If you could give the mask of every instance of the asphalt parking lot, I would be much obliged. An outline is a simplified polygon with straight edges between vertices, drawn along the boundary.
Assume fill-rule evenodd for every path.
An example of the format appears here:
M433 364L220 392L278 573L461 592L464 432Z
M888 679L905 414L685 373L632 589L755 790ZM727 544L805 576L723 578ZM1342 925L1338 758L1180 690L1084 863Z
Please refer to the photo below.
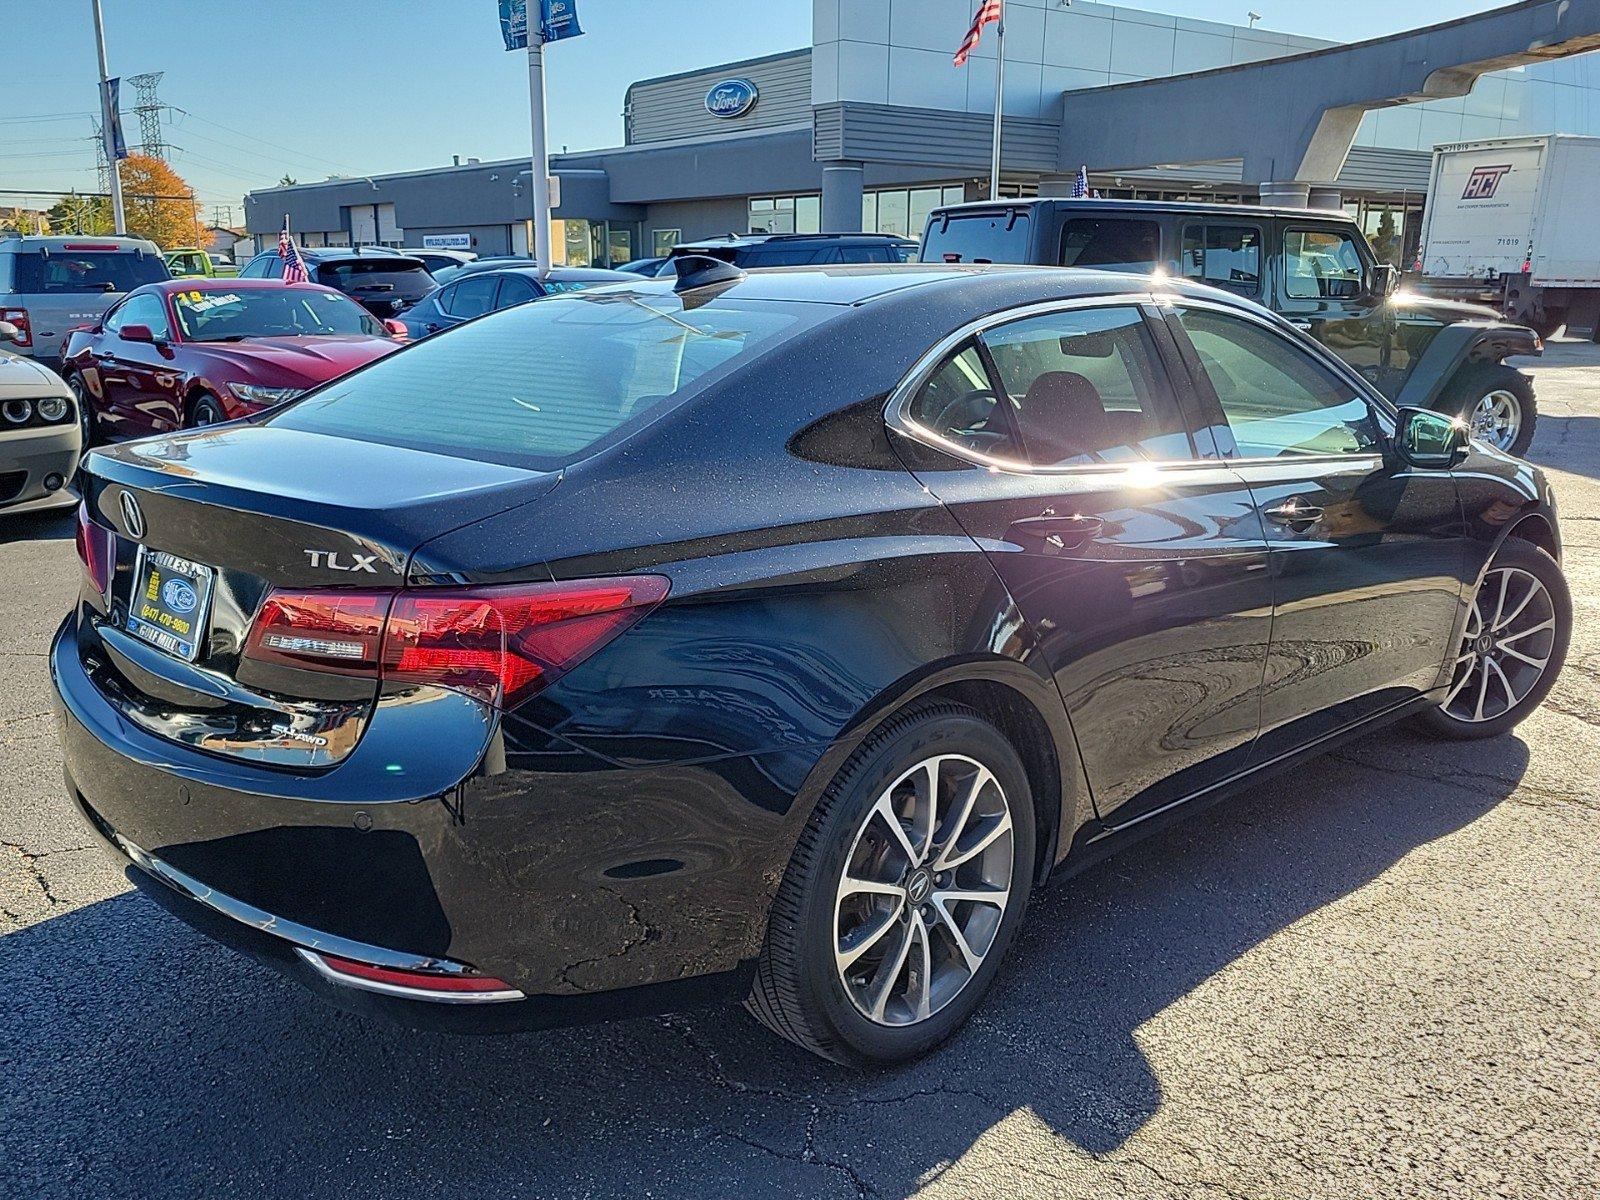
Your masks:
M1535 368L1543 416L1530 456L1554 471L1578 619L1568 668L1545 707L1513 737L1461 747L1392 730L1353 744L1046 891L986 1008L944 1051L909 1070L862 1076L829 1066L766 1034L741 1012L720 1010L502 1039L413 1035L345 1016L191 931L127 888L63 804L44 660L50 633L78 586L70 518L13 518L0 528L0 1195L10 1196L809 1197L1594 1197L1600 1190L1600 456L1600 346L1562 341Z

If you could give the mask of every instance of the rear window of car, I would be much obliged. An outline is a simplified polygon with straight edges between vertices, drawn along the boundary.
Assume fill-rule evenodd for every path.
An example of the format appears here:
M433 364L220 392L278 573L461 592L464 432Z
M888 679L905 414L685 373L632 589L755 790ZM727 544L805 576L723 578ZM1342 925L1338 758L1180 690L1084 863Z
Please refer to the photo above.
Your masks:
M392 291L412 294L431 289L436 280L420 265L400 260L356 260L322 264L317 267L317 282L348 292L375 292Z
M922 245L921 261L926 262L964 262L1023 263L1028 261L1031 229L1030 216L1024 209L997 213L935 213L930 218Z
M590 293L559 296L497 312L412 346L276 412L269 422L293 429L546 470L556 469L624 437L630 430L738 369L800 328L827 315L828 306L722 301L686 308L675 294Z
M23 294L77 294L126 292L140 286L169 278L169 273L160 256L128 252L57 250L47 252L24 252L16 255L13 290Z

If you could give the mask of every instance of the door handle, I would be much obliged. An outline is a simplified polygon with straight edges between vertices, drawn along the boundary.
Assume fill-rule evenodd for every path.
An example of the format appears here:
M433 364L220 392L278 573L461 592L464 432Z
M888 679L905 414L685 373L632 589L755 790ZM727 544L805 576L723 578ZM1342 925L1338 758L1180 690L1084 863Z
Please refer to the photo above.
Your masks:
M1264 515L1273 522L1297 532L1305 532L1323 518L1324 509L1310 504L1301 497L1293 496L1264 511Z
M1078 515L1061 516L1043 515L1017 521L1010 528L1010 532L1015 538L1041 542L1053 550L1076 549L1096 536L1104 529L1105 523L1101 517Z

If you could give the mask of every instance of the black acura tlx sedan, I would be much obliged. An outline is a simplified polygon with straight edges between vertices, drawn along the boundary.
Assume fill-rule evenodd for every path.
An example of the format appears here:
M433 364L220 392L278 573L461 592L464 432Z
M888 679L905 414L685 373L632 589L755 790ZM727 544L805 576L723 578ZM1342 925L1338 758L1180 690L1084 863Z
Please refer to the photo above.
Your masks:
M782 1037L844 1063L888 1062L928 1051L973 1012L1013 941L1034 888L1183 813L1351 735L1404 717L1450 739L1501 735L1541 703L1563 662L1571 621L1553 499L1539 470L1468 439L1460 424L1423 409L1396 409L1349 367L1270 313L1224 293L1175 281L1041 268L882 266L752 272L687 258L675 276L567 295L486 316L381 360L281 408L227 424L94 451L82 475L82 594L52 646L71 800L140 887L185 920L280 967L335 1003L421 1025L495 1031L738 998Z

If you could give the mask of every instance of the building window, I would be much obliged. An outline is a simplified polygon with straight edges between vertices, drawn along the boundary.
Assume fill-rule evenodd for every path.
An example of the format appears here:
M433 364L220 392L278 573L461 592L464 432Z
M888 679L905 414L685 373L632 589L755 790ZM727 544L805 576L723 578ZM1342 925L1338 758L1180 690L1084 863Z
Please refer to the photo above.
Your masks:
M812 195L750 198L748 210L748 231L755 233L820 233L820 195Z
M933 185L904 189L891 189L869 192L863 195L862 229L868 232L877 232L914 237L921 237L930 213L941 205L959 203L965 199L964 185Z
M682 229L659 229L652 232L652 257L667 257L682 238Z

